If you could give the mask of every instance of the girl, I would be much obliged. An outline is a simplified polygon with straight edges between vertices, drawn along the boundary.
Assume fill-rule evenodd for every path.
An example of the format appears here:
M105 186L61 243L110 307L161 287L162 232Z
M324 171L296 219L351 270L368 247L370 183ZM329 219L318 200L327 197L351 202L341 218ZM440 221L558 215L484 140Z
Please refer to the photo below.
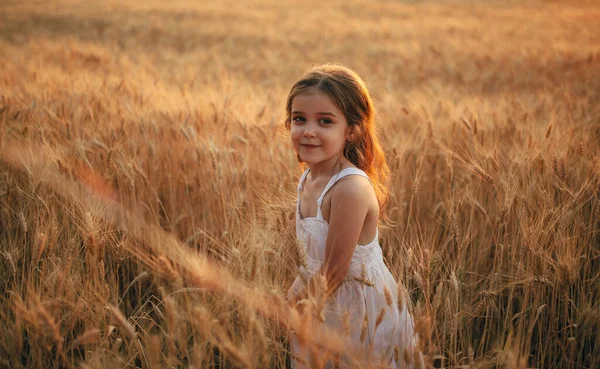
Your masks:
M328 361L326 367L348 367L355 363L367 361L395 368L411 366L415 344L412 319L404 302L398 307L397 285L383 261L382 252L378 242L378 219L388 196L387 183L389 172L376 132L375 114L371 98L364 82L354 71L338 65L323 65L314 68L294 84L287 99L286 108L287 112L286 127L290 130L292 143L299 161L309 167L300 178L296 214L296 233L303 250L304 258L299 275L288 292L288 302L303 311L308 299L322 296L324 301L315 313L314 326L321 324L328 331L347 338L343 355ZM318 358L308 352L316 352L302 344L302 337L291 332L292 368L303 368Z

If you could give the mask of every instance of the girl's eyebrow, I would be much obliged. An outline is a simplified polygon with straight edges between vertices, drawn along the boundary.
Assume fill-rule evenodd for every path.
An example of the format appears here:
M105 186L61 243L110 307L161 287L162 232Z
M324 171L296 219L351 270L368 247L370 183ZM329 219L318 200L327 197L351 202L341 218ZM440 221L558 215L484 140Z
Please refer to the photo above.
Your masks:
M337 116L333 113L329 112L318 112L315 114L319 115L323 115L336 117ZM292 114L303 114L303 112L299 111L292 111Z

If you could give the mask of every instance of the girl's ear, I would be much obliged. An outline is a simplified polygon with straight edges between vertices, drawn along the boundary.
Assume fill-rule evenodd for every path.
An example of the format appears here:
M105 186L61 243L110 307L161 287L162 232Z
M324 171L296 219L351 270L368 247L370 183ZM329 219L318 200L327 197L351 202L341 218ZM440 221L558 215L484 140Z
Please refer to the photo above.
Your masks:
M346 135L346 141L350 142L354 141L355 137L355 136L354 132L352 128L349 128Z

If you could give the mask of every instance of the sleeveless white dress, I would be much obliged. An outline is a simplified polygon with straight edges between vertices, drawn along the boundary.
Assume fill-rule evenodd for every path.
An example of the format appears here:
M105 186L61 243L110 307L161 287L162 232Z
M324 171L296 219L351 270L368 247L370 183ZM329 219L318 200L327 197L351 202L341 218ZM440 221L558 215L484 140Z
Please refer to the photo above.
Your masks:
M404 359L405 353L411 354L416 341L414 334L414 322L408 311L406 303L398 310L397 284L384 262L377 234L373 241L365 245L357 245L351 260L351 264L346 278L331 297L325 302L324 315L326 328L336 331L348 338L347 352L352 353L352 357L370 357L374 364L381 364L393 368L411 368ZM362 170L355 168L347 168L334 175L324 189L317 201L317 216L300 218L300 195L309 170L304 172L299 182L296 215L296 233L304 254L304 260L299 269L299 274L289 291L289 298L300 292L307 281L319 270L323 263L329 224L322 218L321 207L325 195L337 181L349 175L359 175L369 178ZM310 362L306 348L300 346L293 331L290 338L290 346L292 354L292 368L308 368L302 362L294 359L299 356L306 364ZM385 309L382 322L376 328L376 320L381 309ZM384 286L388 289L391 296L391 307L386 301ZM367 324L362 343L360 339L365 319ZM330 360L325 367L334 368L333 364ZM339 368L345 367L343 356ZM347 318L342 317L347 311Z

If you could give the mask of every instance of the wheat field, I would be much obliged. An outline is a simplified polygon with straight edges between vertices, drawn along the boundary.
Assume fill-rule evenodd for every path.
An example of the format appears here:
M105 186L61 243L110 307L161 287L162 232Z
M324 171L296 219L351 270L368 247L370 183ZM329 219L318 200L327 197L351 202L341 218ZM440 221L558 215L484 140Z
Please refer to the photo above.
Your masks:
M303 328L303 319L283 301L301 259L295 240L294 218L295 190L301 170L284 129L284 101L293 82L315 63L338 62L356 70L369 84L378 113L379 131L392 173L389 219L379 229L386 265L409 293L425 363L403 356L416 367L455 368L600 368L600 154L600 4L594 1L311 1L99 1L9 2L0 3L0 354L0 368L285 368L289 363L288 332ZM325 360L336 351L336 337L314 337L306 343ZM323 361L315 360L310 367L321 368Z

